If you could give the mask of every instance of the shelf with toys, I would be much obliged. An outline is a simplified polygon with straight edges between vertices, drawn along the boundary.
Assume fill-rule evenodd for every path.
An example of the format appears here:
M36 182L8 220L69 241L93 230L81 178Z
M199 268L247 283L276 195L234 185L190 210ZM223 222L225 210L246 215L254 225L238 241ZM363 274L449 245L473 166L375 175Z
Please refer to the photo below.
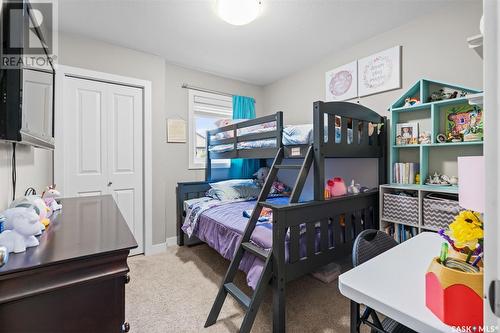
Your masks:
M402 183L396 176L395 163L411 163L418 164L419 183L413 179L404 183L423 185L430 182L434 185L432 176L436 173L450 177L456 176L456 157L461 156L482 155L482 137L483 129L481 95L479 90L462 87L457 85L423 79L414 84L410 89L391 105L390 109L392 126L390 140L390 183ZM443 185L449 185L444 176Z
M458 199L458 164L457 160L459 156L477 156L483 154L483 126L482 93L478 90L437 81L421 79L412 86L390 106L391 120L390 147L390 184L382 185L380 192L380 229L394 236L396 240L403 241L421 231L438 231L442 225L434 224L431 217L424 218L424 203L434 200L442 200L454 208ZM386 207L396 206L394 217ZM409 216L415 216L409 223Z

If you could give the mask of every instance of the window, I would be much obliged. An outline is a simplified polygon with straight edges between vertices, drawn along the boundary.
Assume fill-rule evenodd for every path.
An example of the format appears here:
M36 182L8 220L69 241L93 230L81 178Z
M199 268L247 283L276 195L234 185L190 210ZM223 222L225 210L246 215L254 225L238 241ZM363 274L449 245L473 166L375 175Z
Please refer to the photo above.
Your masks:
M232 108L232 97L213 93L202 92L190 89L189 96L189 169L200 169L205 168L206 162L206 134L207 130L216 128L216 121L223 119L231 119L233 111ZM212 167L228 168L230 165L230 160L212 160Z

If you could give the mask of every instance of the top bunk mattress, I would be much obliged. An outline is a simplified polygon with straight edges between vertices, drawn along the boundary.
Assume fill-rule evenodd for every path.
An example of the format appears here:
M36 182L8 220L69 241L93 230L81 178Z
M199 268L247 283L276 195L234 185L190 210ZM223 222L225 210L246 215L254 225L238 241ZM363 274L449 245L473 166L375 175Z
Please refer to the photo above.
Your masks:
M283 145L287 146L304 145L308 145L313 143L314 137L313 124L302 124L300 125L291 125L285 126L283 130L282 141ZM264 140L259 140L238 142L237 149L276 148L276 139L266 139ZM231 151L235 148L233 144L223 144L221 145L216 145L209 147L209 152L220 153ZM239 135L243 136L247 134L261 133L266 131L275 130L275 127L266 127L264 128L260 127L244 133L239 133ZM341 127L335 127L335 140L338 144L341 140ZM348 128L348 143L352 143L352 129ZM325 140L328 136L328 129L325 125Z

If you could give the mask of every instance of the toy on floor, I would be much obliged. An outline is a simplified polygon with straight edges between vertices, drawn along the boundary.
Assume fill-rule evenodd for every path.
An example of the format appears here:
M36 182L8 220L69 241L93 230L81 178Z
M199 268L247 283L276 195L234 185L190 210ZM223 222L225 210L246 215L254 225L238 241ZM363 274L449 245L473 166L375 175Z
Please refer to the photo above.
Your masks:
M327 188L331 198L332 197L341 196L347 194L347 188L343 179L343 178L339 177L335 177L333 178L328 180L327 183Z
M45 191L43 192L41 197L44 201L47 207L49 207L52 212L62 209L62 205L57 203L56 199L60 197L61 196L60 192L56 190L56 186L55 184L47 187Z
M39 241L35 236L40 230L39 222L39 217L33 209L25 207L17 207L13 208L9 208L2 213L6 220L6 230L0 233L0 246L5 246L8 252L20 253L25 252L27 247L39 246Z

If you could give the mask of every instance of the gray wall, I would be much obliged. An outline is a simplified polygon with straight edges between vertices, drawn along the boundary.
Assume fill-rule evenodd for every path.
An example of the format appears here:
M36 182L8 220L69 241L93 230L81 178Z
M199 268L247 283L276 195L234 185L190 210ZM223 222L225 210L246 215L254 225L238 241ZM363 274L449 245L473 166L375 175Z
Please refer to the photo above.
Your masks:
M402 45L402 89L395 90L361 98L359 102L385 116L389 116L387 110L392 102L394 101L420 78L424 78L459 84L473 88L482 89L483 65L481 58L472 50L467 47L466 38L479 33L479 22L482 12L482 1L462 2L458 5L454 4L434 14L416 19L403 26L382 34L320 60L310 67L279 80L264 88L265 113L272 113L279 110L283 111L286 124L312 123L312 102L325 99L325 72L334 68L396 45ZM467 147L467 149L453 149L447 148L444 152L438 148L431 151L429 172L437 171L450 175L457 175L456 157L460 155L481 155L482 147ZM328 161L327 170L333 170L341 175L346 165L336 165L334 161ZM405 160L419 159L415 156L400 156ZM358 167L354 161L353 167ZM367 174L370 168L366 166Z
M265 111L271 113L280 110L284 111L285 122L289 124L310 123L312 119L312 102L325 99L324 76L326 71L396 45L402 45L402 89L392 91L361 98L360 103L386 116L389 105L420 78L425 78L451 82L477 88L482 88L482 61L474 51L468 49L466 38L479 33L479 22L482 11L481 1L476 1L451 5L447 8L432 15L416 19L403 26L382 34L320 60L310 67L266 86L264 91Z
M177 182L182 181L204 180L204 170L188 170L188 144L166 143L166 118L181 118L187 120L188 116L188 101L187 90L180 87L184 82L194 85L227 92L255 97L258 113L263 102L263 90L259 87L201 72L187 69L166 63L161 57L78 36L61 35L59 42L60 62L62 64L148 80L152 81L152 100L153 202L153 243L158 244L175 235L175 187Z
M196 86L207 87L211 89L243 95L252 96L256 99L256 109L257 115L262 114L263 98L263 88L229 79L225 79L220 77L167 64L165 78L165 92L166 104L164 113L164 117L180 118L188 120L188 105L187 90L181 88L182 83L185 82ZM165 195L163 199L164 216L166 216L167 228L166 230L167 238L175 235L175 186L178 181L191 181L204 179L204 170L188 170L188 144L162 144L162 151L157 152L162 155L160 164L162 169L158 176L161 177ZM163 142L165 142L165 125L163 125Z

